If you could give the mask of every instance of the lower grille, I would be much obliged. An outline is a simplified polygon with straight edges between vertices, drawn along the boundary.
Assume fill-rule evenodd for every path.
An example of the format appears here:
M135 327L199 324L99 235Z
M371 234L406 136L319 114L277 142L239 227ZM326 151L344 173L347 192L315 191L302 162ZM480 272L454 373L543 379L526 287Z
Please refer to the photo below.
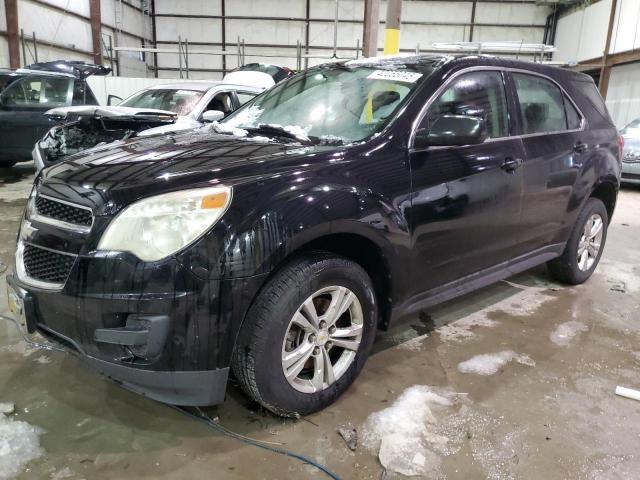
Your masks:
M67 255L36 247L25 243L23 254L23 263L26 274L31 278L39 281L60 284L64 283L68 277L75 260L75 256Z
M640 174L635 174L622 172L622 177L623 179L640 180Z
M92 212L87 209L78 207L57 201L41 195L38 195L35 200L36 210L40 215L69 223L90 227L93 221Z

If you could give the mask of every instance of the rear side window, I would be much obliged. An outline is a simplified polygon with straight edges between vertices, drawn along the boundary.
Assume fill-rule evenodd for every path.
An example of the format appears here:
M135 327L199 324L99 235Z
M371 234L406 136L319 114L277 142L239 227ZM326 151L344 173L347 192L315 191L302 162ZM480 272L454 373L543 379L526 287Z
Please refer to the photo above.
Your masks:
M604 101L597 88L593 82L580 81L582 82L576 82L581 92L584 94L595 109L606 119L610 118Z
M487 71L480 71L462 75L454 80L452 84L434 101L424 119L420 128L429 129L438 116L451 114L481 117L485 119L490 139L509 136L506 98L502 76L499 72Z
M16 81L6 88L2 93L2 103L6 106L35 107L50 108L67 105L67 100L71 81L66 78L40 78L26 77Z
M514 74L513 77L515 82L518 99L520 105L522 133L527 134L562 131L567 129L567 121L562 91L552 82L541 77L523 74Z

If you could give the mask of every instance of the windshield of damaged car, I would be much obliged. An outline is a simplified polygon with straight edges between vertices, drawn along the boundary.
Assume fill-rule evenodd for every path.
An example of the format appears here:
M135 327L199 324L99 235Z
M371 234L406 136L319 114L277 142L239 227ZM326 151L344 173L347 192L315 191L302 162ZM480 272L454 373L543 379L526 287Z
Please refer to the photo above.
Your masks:
M348 143L361 140L381 130L400 108L424 75L423 71L413 70L409 64L380 70L374 66L360 67L338 66L304 72L274 87L247 104L222 122L220 127L228 129L246 129L251 133L253 129L263 129L266 137L275 132L272 127L283 128L298 138L306 138L315 143Z
M195 107L205 92L185 89L149 89L135 94L122 102L119 106L138 108L156 109L175 112L179 115L188 115Z
M640 119L636 119L624 127L621 132L623 134L634 134L632 135L640 136Z

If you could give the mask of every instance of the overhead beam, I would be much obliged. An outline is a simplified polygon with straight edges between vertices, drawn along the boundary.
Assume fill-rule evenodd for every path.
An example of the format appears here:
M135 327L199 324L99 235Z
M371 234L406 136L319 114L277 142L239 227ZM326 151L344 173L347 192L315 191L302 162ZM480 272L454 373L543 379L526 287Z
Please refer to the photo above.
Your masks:
M15 69L20 68L20 45L19 32L18 11L17 0L5 0L5 9L7 28L7 35L9 55L10 68Z
M364 20L363 29L363 53L364 57L373 57L377 55L378 35L379 18L380 0L365 0Z
M93 58L94 64L102 65L103 61L101 38L101 28L102 24L101 19L101 7L100 0L90 0L90 21L92 41Z

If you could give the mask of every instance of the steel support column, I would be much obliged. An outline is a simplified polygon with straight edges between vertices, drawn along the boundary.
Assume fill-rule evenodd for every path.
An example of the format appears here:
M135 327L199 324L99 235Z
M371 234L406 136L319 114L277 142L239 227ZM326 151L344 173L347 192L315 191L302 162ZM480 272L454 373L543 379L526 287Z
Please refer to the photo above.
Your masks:
M9 55L10 67L13 69L20 68L20 39L19 34L18 13L17 0L5 0L5 8L7 28L7 35Z
M602 67L600 72L599 85L599 89L602 97L606 99L606 96L612 67L609 63L608 60L614 23L617 4L617 0L612 0L607 35L602 60Z
M402 0L387 0L387 6L385 30L384 53L386 55L391 55L399 53L400 37L401 12Z
M95 64L102 65L103 62L101 36L101 9L100 0L90 0L90 21L92 41L93 60Z
M379 24L379 18L380 0L365 0L363 35L363 57L373 57L377 55L378 34Z

